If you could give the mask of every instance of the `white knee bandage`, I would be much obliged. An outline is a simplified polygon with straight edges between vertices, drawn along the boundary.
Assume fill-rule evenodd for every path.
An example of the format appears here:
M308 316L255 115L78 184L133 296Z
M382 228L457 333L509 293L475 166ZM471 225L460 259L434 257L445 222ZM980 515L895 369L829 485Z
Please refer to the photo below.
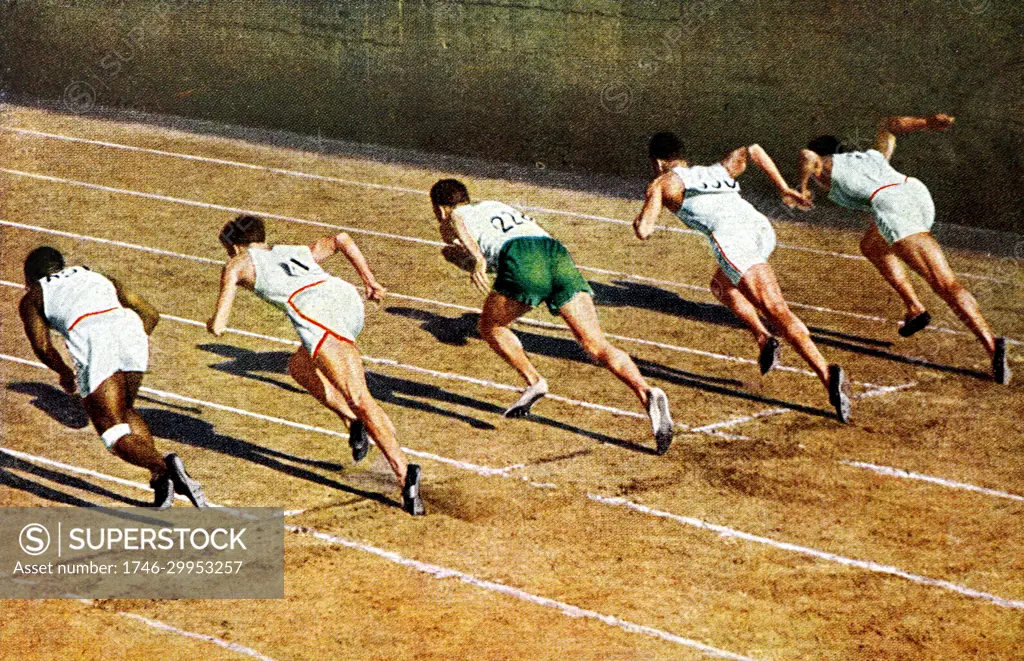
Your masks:
M101 436L104 443L108 450L112 451L117 441L131 433L130 425L126 423L122 423L114 426L105 431Z

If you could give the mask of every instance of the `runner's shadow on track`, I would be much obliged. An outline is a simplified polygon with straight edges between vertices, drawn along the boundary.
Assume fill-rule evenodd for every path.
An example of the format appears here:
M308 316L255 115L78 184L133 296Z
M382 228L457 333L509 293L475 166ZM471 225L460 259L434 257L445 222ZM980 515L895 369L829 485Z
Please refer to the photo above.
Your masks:
M732 328L745 329L741 321L725 306L717 303L704 303L687 300L676 293L650 285L626 281L616 281L610 284L590 282L595 294L595 301L599 306L618 307L631 307L659 312L683 318ZM817 327L810 327L813 339L825 343L831 338L844 339L866 345L886 347L892 346L893 342Z
M497 428L491 423L410 398L415 397L427 398L480 411L484 413L502 415L504 408L481 400L457 394L436 386L374 372L367 372L367 383L374 398L379 401L390 403L416 410L459 420L477 429L492 430ZM275 352L261 353L223 345L201 345L200 348L210 351L215 346L217 355L239 355L244 368L235 372L232 363L223 363L219 367L222 371L249 378L252 369L287 373L287 360L281 361ZM598 441L641 452L654 452L648 448L627 441L577 427L542 416L531 414L530 419L536 422ZM263 382L276 382L276 380L263 378ZM260 360L263 355L270 356L267 361Z
M711 376L682 370L651 361L633 357L636 364L642 374L647 377L662 379L685 387L694 388L717 394L783 407L808 414L833 419L835 414L831 411L768 397L739 389L746 384L738 379ZM459 346L465 345L469 338L480 339L476 327L479 315L475 313L465 313L458 317L447 317L415 308L399 307L388 307L387 312L422 322L420 327L442 342ZM528 332L518 328L516 334L527 352L589 364L594 363L573 339L552 337Z
M630 307L648 310L708 323L735 328L743 328L742 324L728 308L717 303L705 303L688 300L674 292L650 285L627 281L615 281L610 284L593 281L589 282L594 291L594 300L597 305L605 307Z
M987 381L992 379L992 375L988 372L938 363L925 359L896 353L878 348L857 344L837 338L815 336L816 343L822 344L859 354L887 360L894 362L922 367L938 371L972 377Z
M438 387L367 371L367 383L374 398L380 402L392 403L403 407L452 418L465 423L476 429L493 430L495 426L485 421L445 409L411 398L416 397L432 399L446 403L479 409L488 405L484 402L452 393ZM255 379L265 383L276 385L292 392L305 393L303 389L257 373L261 372L288 373L288 362L292 354L283 352L255 352L239 347L217 344L204 344L199 348L234 360L211 366L215 369L238 376Z
M271 372L283 374L288 374L288 364L294 352L256 352L232 345L213 343L199 344L197 348L228 359L228 361L209 365L210 368L226 373L255 380L287 390L291 392L304 393L303 389L289 383L263 375L259 372Z
M401 504L381 494L358 489L302 467L286 463L283 459L338 472L344 468L338 464L297 457L253 443L215 432L212 424L201 419L178 412L152 408L139 408L138 411L150 427L155 437L176 442L238 458L304 480L401 509ZM146 401L159 401L140 396Z
M7 386L8 390L33 397L30 404L45 413L54 420L63 426L72 429L83 429L89 426L90 422L86 413L79 400L69 395L62 390L50 384L39 382L15 382Z
M136 500L106 489L74 476L27 462L7 454L0 449L0 485L17 489L56 503L78 507L97 507L97 504L10 472L10 468L25 473L68 487L84 491L119 502L125 505L143 507L151 505L151 502Z

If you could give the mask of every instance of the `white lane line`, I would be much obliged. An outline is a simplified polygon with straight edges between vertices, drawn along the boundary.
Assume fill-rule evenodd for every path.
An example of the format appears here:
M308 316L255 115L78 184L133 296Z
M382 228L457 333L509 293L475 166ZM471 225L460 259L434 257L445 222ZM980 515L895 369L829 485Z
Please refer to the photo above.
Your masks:
M214 644L239 654L259 659L261 661L275 661L274 659L246 646L209 635L183 630L160 621L144 617L137 614L121 611L116 611L117 615L137 620L151 627L170 633L181 636L200 640ZM71 598L87 606L96 607L95 600L80 597L71 593L65 593L66 597ZM29 585L37 585L38 581L11 578L9 574L0 573L0 578L7 578L18 584Z
M1024 502L1024 496L962 482L955 481L943 478L892 467L865 462L846 460L841 460L840 463L849 466L869 470L882 475L897 478L916 480L934 484L949 488L974 492L994 497Z
M915 583L940 588L966 596L987 601L1001 607L1024 610L1024 601L1009 599L940 579L931 578L907 572L896 567L869 561L855 559L807 547L760 536L704 521L696 518L679 515L655 509L621 498L611 498L593 494L587 494L590 499L608 505L624 507L647 515L670 520L689 526L716 533L721 537L740 539L862 570L899 577Z
M258 659L262 661L275 661L274 659L246 646L210 635L180 629L171 625L133 613L118 611L117 614L143 623L150 627L179 636L204 641L221 647L241 655Z
M99 146L110 148L241 168L300 178L324 181L345 185L419 195L429 195L428 191L424 190L335 177L282 168L278 168L243 162L140 147L113 142L96 140L13 127L5 127L0 129L18 134ZM520 205L524 210L555 215L592 220L617 225L633 225L630 221L603 216L536 206ZM851 260L866 261L865 256L813 248L779 242L777 247ZM701 233L691 229L672 226L658 225L656 229L680 234L701 236ZM1004 284L1012 284L1009 281L988 276L969 273L957 273L960 277L979 279Z
M729 419L690 429L690 433L714 433L724 429L732 427L759 419L792 412L791 408L778 408L765 410L752 414ZM919 384L915 381L891 386L875 386L871 389L851 398L855 400L861 400L884 395L899 391L916 387Z
M189 403L286 426L316 433L348 439L348 435L340 432L246 410L143 386L139 391L156 396ZM438 462L485 476L506 476L512 471L516 470L521 466L517 465L504 468L497 468L478 465L408 448L402 447L403 451L410 455ZM38 368L46 368L45 364L0 353L0 359Z
M481 589L502 594L543 607L554 609L569 617L592 619L623 630L629 633L646 635L697 650L714 657L742 661L752 661L750 658L655 628L635 623L563 602L540 596L497 582L481 579L460 571L407 558L395 552L302 526L286 525L286 529L292 532L310 535L324 542L368 553L432 576L438 579L455 579Z
M438 579L454 578L478 588L499 593L541 606L555 609L570 617L593 619L631 633L647 635L702 651L712 656L740 661L755 661L747 657L739 655L657 629L637 624L534 594L503 584L478 578L460 571L410 559L397 553L359 542L340 537L308 527L286 524L285 529L290 532L308 535L325 542L372 554L390 561L430 575ZM143 485L79 467L74 467L43 457L18 452L19 455L37 463L71 469L76 472L90 475L97 478L142 489L148 489ZM0 447L0 452L13 452L5 448ZM202 633L194 636L206 639ZM305 510L295 510L291 513L300 513ZM547 485L535 485L539 488Z
M354 233L412 242L434 246L444 246L442 242L386 233L282 215L261 211L198 201L157 194L112 187L45 175L4 168L0 168L0 172L30 178L106 192L216 210L240 214L258 215L263 217L301 224L322 227Z
M207 258L123 242L116 242L91 236L56 230L4 220L0 220L0 224L30 231L53 234L75 239L115 245L119 247L144 251L219 266L224 262ZM621 341L643 345L725 361L755 365L757 361L749 359L638 338L606 333L607 337ZM389 292L392 297L447 308L480 314L482 309L419 297ZM520 317L515 323L566 332L571 332L567 325ZM811 370L781 365L775 369L816 377ZM879 387L875 384L854 381L850 382L867 388ZM558 399L557 395L549 397L553 399Z

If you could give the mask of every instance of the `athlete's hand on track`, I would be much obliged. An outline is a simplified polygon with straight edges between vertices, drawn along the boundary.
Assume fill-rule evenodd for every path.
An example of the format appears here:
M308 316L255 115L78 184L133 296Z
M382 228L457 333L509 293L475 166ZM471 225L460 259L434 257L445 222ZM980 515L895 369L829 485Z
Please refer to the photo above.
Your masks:
M945 131L949 129L955 122L955 117L942 113L937 113L927 119L927 124L929 129Z
M486 268L477 268L472 271L471 280L473 284L479 291L485 295L489 294L490 290L490 283L486 273Z
M365 291L367 300L378 302L382 301L387 293L387 289L378 283L374 282L372 283L365 284Z
M207 322L206 325L208 332L217 337L219 337L223 334L224 330L223 328L217 328L215 325L215 319L211 317Z
M802 193L794 189L788 189L781 193L783 201L789 208L798 208L805 211L813 209L814 205L810 193Z

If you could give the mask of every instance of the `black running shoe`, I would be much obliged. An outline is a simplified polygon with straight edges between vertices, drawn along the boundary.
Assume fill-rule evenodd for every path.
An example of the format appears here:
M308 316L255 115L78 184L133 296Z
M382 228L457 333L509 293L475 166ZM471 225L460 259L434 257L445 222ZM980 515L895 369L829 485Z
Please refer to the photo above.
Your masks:
M1009 385L1011 378L1011 371L1008 364L1007 347L1006 337L998 337L995 341L996 348L992 358L992 368L994 381L1001 385Z
M351 423L349 430L349 443L354 461L359 462L367 456L370 446L369 437L365 427L361 421L356 420Z
M178 455L171 453L165 458L165 462L169 470L169 474L174 486L176 492L186 496L196 508L201 508L209 507L205 495L200 484L186 472L182 461Z
M169 469L163 476L150 481L150 487L154 490L155 498L152 507L161 510L169 509L173 504L175 493L170 471Z
M905 320L904 324L898 329L898 334L903 337L910 337L928 326L931 320L930 314L925 311L908 320Z
M781 352L781 345L777 338L770 336L761 350L758 361L761 375L765 375L779 364Z
M845 374L843 370L839 365L831 364L828 369L829 379L829 384L828 389L830 402L835 409L839 422L846 423L849 421L852 407L851 400L847 392L848 388Z
M425 515L425 508L420 496L420 466L415 464L409 464L407 467L407 473L402 491L403 503L403 509L413 516Z
M656 439L657 455L664 455L670 447L673 439L674 431L674 424L671 417L667 397L660 388L653 388L648 391L648 411L652 426L652 430Z

